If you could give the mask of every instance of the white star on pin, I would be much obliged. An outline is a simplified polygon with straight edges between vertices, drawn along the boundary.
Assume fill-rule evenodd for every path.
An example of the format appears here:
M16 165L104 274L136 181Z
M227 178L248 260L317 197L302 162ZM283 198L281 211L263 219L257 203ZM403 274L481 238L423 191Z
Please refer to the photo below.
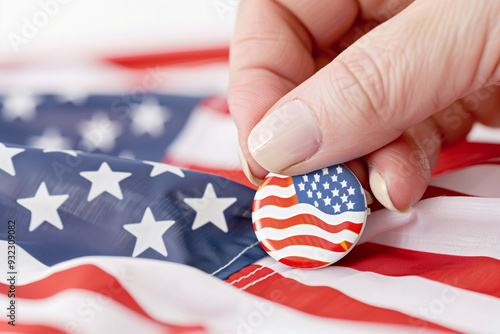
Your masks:
M228 233L228 228L226 220L224 216L224 211L235 202L237 199L233 197L229 198L217 198L213 185L208 183L202 198L185 198L184 202L189 205L192 209L196 211L196 216L192 228L194 230L203 226L209 223L213 224L224 232Z
M338 203L334 205L333 208L335 210L335 214L337 212L340 212L340 209L341 207Z
M312 198L313 194L311 190L308 190L307 192L308 198Z
M336 172L337 170L337 174L339 174L343 172L343 171L342 167L338 166L337 165Z
M331 175L332 182L337 182L338 180L338 176L337 175L333 175L332 177Z
M132 256L136 257L148 249L151 248L160 254L166 257L168 253L163 239L163 235L171 226L175 224L174 220L156 221L150 208L146 208L146 209L141 222L133 224L127 224L122 227L136 237L136 241Z
M69 196L68 194L60 195L50 195L46 186L45 182L42 182L39 187L34 197L18 199L17 202L31 212L31 217L29 229L30 232L34 230L44 222L48 222L61 231L63 228L63 224L57 211L60 206L67 200Z
M84 151L88 151L90 152L98 149L104 152L108 152L114 149L116 145L116 138L122 133L122 129L120 123L116 121L111 121L104 112L98 112L93 115L91 119L86 121L82 121L77 127L78 132L83 137L79 145L85 147Z
M339 198L341 198L343 203L347 202L348 200L348 196L346 195L344 195Z
M345 188L347 185L347 181L343 180L345 181L340 182L342 187Z
M91 201L101 194L107 192L115 197L120 200L124 199L122 193L119 183L120 182L131 175L133 173L125 172L113 172L106 162L103 162L100 167L98 171L93 171L81 172L80 175L92 183L89 193L88 198L89 203Z
M315 182L319 182L320 180L320 175L318 173L314 174L314 176Z
M300 192L301 191L305 191L305 184L302 182L298 184Z
M23 150L25 149L7 147L2 143L0 143L0 170L2 170L12 176L15 176L16 174L14 166L12 160L13 157L25 151Z
M324 205L330 205L331 203L331 198L327 197L323 199L324 201Z
M140 104L132 107L131 114L132 123L131 124L131 131L137 136L139 136L147 133L154 137L161 136L164 131L164 123L170 119L171 113L168 109L159 105L157 99L151 97L146 99Z
M161 174L168 172L172 173L182 178L186 177L185 176L182 170L179 168L171 165L160 163L148 161L142 161L146 164L153 166L153 169L151 170L150 177L154 177Z
M315 182L312 182L311 185L312 190L317 190L317 186Z
M318 199L320 199L322 196L321 192L319 191L318 190L316 194Z
M327 175L328 173L328 168L326 167L322 169L322 171L323 175Z
M308 175L304 175L302 176L304 181L304 182L308 182Z
M43 132L41 136L33 136L29 137L27 142L29 146L37 148L48 149L65 150L71 148L71 141L68 137L63 137L58 129L54 127L49 127Z
M355 193L355 189L351 187L347 189L347 190L349 194L350 195L354 195Z
M329 189L330 185L329 183L325 181L323 184L323 186L325 190Z
M335 197L339 196L339 191L336 187L333 191L332 189L332 196Z
M25 121L32 121L36 116L36 109L37 105L41 103L41 99L35 97L29 94L22 92L16 92L6 97L3 102L3 118L8 121L12 121L19 118Z
M354 209L354 202L353 204L350 200L346 205L347 205L348 210L350 210Z

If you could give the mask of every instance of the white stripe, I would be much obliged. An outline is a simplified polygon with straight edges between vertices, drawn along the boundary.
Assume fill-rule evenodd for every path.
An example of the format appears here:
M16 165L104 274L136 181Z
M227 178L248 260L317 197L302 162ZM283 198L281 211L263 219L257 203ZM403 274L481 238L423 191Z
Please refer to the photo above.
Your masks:
M500 178L500 165L476 165L462 169L453 173L434 178L430 184L436 186L471 195L487 197L500 197L500 185L498 181Z
M262 188L257 192L256 193L254 199L256 200L260 200L269 196L275 196L283 198L288 198L296 194L293 183L292 185L285 187L281 187L274 185L272 185L266 186Z
M230 284L233 285L236 283L253 275L257 272L265 268L266 267L258 267L258 268L254 270L248 274L244 276L243 276L236 280L231 282Z
M326 223L333 226L338 225L346 221L350 221L356 223L364 222L366 215L366 211L346 211L340 214L330 215L323 212L311 205L303 203L300 203L290 207L287 207L265 206L252 213L252 218L254 222L263 218L286 219L303 214L310 214L322 220Z
M284 229L277 229L269 227L264 228L255 232L259 240L269 239L274 240L282 240L286 238L301 235L314 236L322 238L334 243L339 243L345 240L352 242L358 237L358 234L352 231L348 230L343 230L339 232L335 233L331 233L324 230L317 226L313 225L302 224L298 224Z
M267 257L256 264L264 265L278 271L283 276L294 279L308 286L326 286L337 290L355 299L370 305L391 309L463 332L484 333L500 333L500 299L458 288L416 276L395 277L382 275L371 272L363 272L348 268L336 266L325 267L320 270L306 271L287 267Z
M268 278L273 275L277 274L277 273L273 271L273 272L252 282L248 284L241 288L239 289L241 290L245 290L249 287L254 285L261 281L262 281Z
M152 333L165 333L164 327L141 315L105 295L83 290L66 290L47 298L41 299L32 299L16 298L17 314L16 324L35 324L53 327L72 333ZM9 305L10 299L5 295L0 295L0 305Z
M272 257L278 260L291 256L298 256L298 253L302 257L318 261L330 263L334 260L338 260L346 255L353 247L349 248L346 252L343 253L330 251L322 248L312 246L300 245L293 245L271 252Z
M359 243L368 241L390 246L419 251L462 256L486 256L500 260L500 199L492 198L457 197L440 197L423 200L416 204L411 212L406 214L395 213L385 209L372 213L369 217Z
M210 333L226 333L251 332L256 334L275 333L303 333L306 327L310 333L330 333L333 327L337 333L381 333L398 334L412 330L408 327L366 322L330 319L306 314L247 293L191 267L157 260L110 257L89 257L75 259L48 268L30 272L19 276L21 284L29 283L53 273L81 265L92 264L113 275L127 291L148 314L162 322L188 325L199 324L207 328ZM34 323L58 324L63 327L71 324L75 317L77 324L82 324L82 333L145 333L149 327L143 327L139 330L122 329L121 324L127 324L126 319L136 320L134 315L129 316L118 310L122 306L112 307L105 306L100 314L107 323L95 322L85 323L86 318L77 313L71 306L77 305L77 311L86 306L90 301L103 298L87 292L77 293L73 290L68 290L53 297L63 296L64 302L50 302L46 299L35 301L17 299L21 303L29 306L37 304L32 311L26 307L19 314L23 322ZM7 305L3 298L0 303ZM117 326L110 330L108 326ZM93 309L95 304L88 306Z

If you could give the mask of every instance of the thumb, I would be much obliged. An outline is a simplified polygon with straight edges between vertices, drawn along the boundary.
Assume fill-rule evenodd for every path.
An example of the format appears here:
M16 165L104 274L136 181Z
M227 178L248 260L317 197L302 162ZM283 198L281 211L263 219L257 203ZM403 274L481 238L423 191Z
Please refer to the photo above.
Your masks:
M449 105L458 99L480 88L500 81L500 19L500 2L484 1L453 0L449 1L416 1L400 14L370 32L357 41L330 63L277 102L254 128L248 137L248 148L256 162L269 171L287 174L297 174L360 157L385 145L400 136L402 132Z

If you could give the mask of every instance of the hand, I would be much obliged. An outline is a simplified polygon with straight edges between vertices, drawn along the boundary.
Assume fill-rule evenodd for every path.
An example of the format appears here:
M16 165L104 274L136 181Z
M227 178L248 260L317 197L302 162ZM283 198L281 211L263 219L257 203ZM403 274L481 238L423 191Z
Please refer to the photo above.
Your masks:
M500 87L494 86L500 82L500 2L495 0L422 0L414 2L403 0L395 7L393 0L241 0L235 33L231 49L230 66L229 106L238 130L244 168L248 162L247 174L255 182L269 171L292 175L311 171L326 166L362 157L352 162L362 183L367 184L366 165L373 194L384 206L396 211L405 211L418 201L426 189L440 150L443 146L452 144L465 136L475 120L500 127Z

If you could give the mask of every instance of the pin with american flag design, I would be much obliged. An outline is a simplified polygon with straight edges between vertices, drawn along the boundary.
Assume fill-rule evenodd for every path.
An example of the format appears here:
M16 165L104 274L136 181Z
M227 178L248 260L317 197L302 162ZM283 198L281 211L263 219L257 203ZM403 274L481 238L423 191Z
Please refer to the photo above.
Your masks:
M254 229L262 247L274 258L280 262L289 266L299 268L320 268L331 264L341 259L352 249L358 240L364 228L367 216L369 212L363 188L356 177L346 166L339 164L297 176L284 176L272 173L266 177L256 193L253 205L252 216Z

